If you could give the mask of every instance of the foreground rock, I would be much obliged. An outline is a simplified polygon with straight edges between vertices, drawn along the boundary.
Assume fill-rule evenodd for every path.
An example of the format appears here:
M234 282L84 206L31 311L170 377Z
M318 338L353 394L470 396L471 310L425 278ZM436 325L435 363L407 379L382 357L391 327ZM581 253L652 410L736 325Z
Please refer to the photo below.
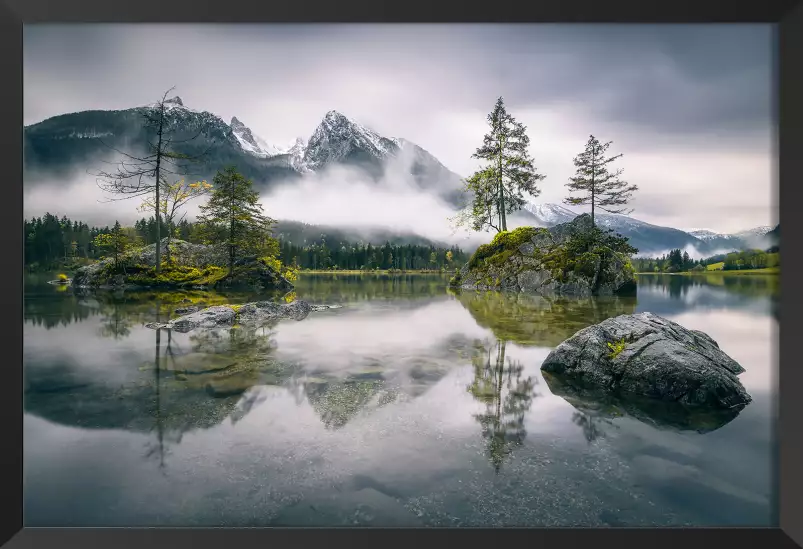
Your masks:
M172 240L169 249L170 264L164 265L159 276L154 272L156 249L155 243L127 254L124 259L125 269L115 268L113 259L106 259L79 269L72 280L72 285L79 288L114 289L158 288L192 288L197 289L237 287L250 287L264 290L291 291L294 286L278 272L256 256L243 258L236 262L232 274L228 273L226 254L220 247L195 244L180 240ZM167 239L161 241L163 259L168 257Z
M304 301L297 300L290 303L278 303L270 301L265 301L236 305L224 305L214 306L198 310L190 307L183 309L187 314L166 323L150 323L145 326L152 329L170 329L181 333L185 333L200 328L210 328L240 324L256 324L283 319L303 320L310 312L337 307L331 306L311 305Z
M644 397L673 402L683 406L726 410L742 408L752 400L737 377L744 369L720 349L715 341L703 332L686 329L675 323L650 313L614 317L581 330L561 344L547 356L541 367L543 371L559 378L563 383L580 388L599 389L622 396Z
M608 237L596 244L585 244L582 239L587 239L594 231L590 216L585 213L569 222L546 229L542 228L524 227L505 233L498 234L490 244L480 246L468 262L455 276L450 285L465 289L488 290L506 290L554 295L590 296L634 293L636 286L635 274L628 256L611 248L612 239Z

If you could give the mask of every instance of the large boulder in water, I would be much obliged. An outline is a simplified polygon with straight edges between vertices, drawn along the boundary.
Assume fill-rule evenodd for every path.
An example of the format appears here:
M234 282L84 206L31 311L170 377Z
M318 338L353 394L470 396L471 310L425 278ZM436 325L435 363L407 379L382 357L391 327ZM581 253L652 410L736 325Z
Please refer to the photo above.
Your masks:
M644 397L673 402L684 406L726 410L744 407L752 400L737 377L745 370L721 350L715 341L703 332L688 329L651 313L617 316L581 330L554 349L541 365L542 370L578 387L595 388L624 396Z
M624 294L633 293L636 287L635 273L628 255L615 248L623 246L624 240L594 227L590 215L582 214L572 221L549 228L521 227L512 231L497 234L491 243L479 247L468 262L452 279L451 285L465 289L486 290L508 290L553 295L583 296Z

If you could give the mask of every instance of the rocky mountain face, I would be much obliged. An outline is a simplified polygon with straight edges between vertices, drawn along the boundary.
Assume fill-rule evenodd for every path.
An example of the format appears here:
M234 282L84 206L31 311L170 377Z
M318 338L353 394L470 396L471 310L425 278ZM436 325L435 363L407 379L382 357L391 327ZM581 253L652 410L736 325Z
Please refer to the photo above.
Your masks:
M436 195L456 210L465 203L461 177L450 170L425 149L405 139L386 137L337 111L328 111L307 141L300 136L290 145L275 145L265 141L235 116L227 123L215 114L190 108L178 96L165 101L167 128L178 136L174 148L177 152L200 157L203 162L193 165L190 176L210 180L221 166L234 165L262 192L281 184L324 173L329 167L346 167L358 170L368 179L382 186L383 181L401 177L423 191ZM123 152L141 156L154 136L143 127L143 114L149 106L113 111L85 111L56 116L24 128L25 185L36 185L103 170L113 171ZM642 255L660 255L677 248L695 251L700 255L747 248L766 248L770 227L761 227L728 236L705 230L687 231L653 225L627 216L597 212L596 223L626 236ZM550 227L576 219L578 213L556 204L529 203L513 217L527 225Z
M219 167L232 163L261 190L269 189L276 184L310 174L319 173L332 166L347 166L361 170L368 178L378 182L392 170L404 169L404 173L390 173L408 178L421 189L433 192L452 202L457 200L462 180L422 148L406 140L384 137L336 111L328 111L308 141L300 137L288 146L277 146L266 142L235 116L228 124L213 113L189 109L178 96L165 101L167 127L186 139L175 139L175 150L193 156L202 156L203 162L193 166L193 175L211 179ZM108 168L108 162L121 159L120 151L142 156L153 137L143 126L144 110L152 107L146 106L117 111L87 111L56 116L24 128L26 185L75 172L84 172Z

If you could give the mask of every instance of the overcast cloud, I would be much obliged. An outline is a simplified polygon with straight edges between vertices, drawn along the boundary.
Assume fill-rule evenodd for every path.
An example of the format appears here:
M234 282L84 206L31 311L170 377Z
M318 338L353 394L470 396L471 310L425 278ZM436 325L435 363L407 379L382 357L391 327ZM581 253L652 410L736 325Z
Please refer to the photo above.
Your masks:
M24 118L27 125L61 113L92 109L121 109L152 102L174 84L186 106L215 113L228 122L234 115L267 141L284 146L299 136L307 139L328 110L335 109L387 136L404 137L428 150L450 169L465 177L478 167L471 157L486 130L485 117L497 97L503 95L511 113L527 125L537 168L547 176L539 202L560 202L566 194L564 184L573 171L572 158L581 151L589 133L613 142L612 152L625 154L619 162L627 179L641 188L633 205L635 218L685 229L705 227L724 232L777 223L773 175L773 29L762 25L681 26L453 25L28 25L24 37ZM368 204L355 204L353 197L341 207L365 212ZM267 207L273 217L282 217L281 196L274 211Z

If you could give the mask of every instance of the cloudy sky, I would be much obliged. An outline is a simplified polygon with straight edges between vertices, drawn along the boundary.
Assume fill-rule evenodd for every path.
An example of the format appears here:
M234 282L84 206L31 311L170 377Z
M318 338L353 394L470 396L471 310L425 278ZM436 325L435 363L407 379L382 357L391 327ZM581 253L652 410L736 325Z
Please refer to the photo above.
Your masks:
M485 117L499 95L503 96L510 113L527 126L536 165L545 176L539 201L560 202L566 195L565 183L574 170L572 161L591 133L612 144L611 152L624 154L619 163L629 181L639 185L633 216L653 223L687 229L704 227L726 232L777 222L774 187L773 28L765 25L672 26L634 25L163 25L28 25L24 37L24 118L27 125L57 114L92 109L120 109L152 102L173 85L188 107L213 112L228 122L234 115L269 142L284 145L299 137L308 138L327 111L335 109L387 136L404 137L428 150L452 170L465 177L478 167L471 157L486 131Z

